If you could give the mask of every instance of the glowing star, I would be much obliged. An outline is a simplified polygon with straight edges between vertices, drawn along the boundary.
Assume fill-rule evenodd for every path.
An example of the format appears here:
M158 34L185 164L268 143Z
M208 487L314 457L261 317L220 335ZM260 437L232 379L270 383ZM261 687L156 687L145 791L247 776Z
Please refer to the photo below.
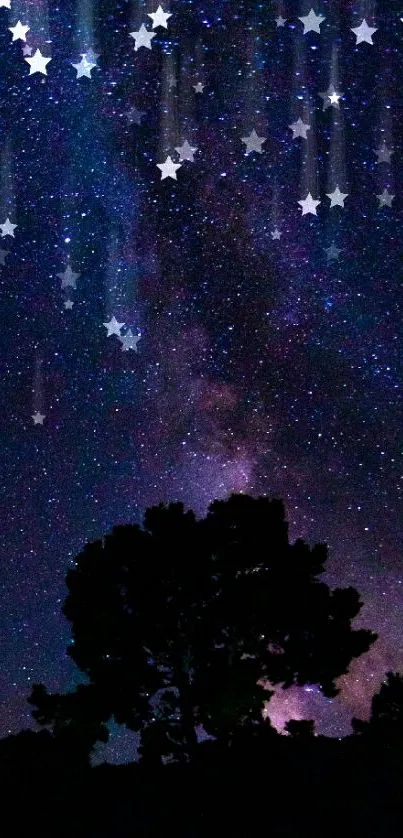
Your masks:
M280 240L282 233L278 230L277 226L271 233L272 240Z
M318 32L316 33L320 34L320 24L324 21L325 17L319 14L317 16L312 8L307 16L297 18L303 23L304 27L304 35L311 31Z
M1 236L4 237L8 235L15 237L14 234L14 230L17 226L16 224L12 224L7 216L5 223L4 221L4 224L0 225L1 232Z
M121 335L120 329L126 324L124 322L120 323L117 320L115 316L113 316L110 321L102 324L107 328L107 337L114 335L118 336L120 339Z
M194 162L194 153L198 150L197 147L191 147L188 141L189 140L185 140L182 146L175 147L175 151L180 155L179 162L187 161Z
M242 142L246 144L246 149L245 153L248 154L253 151L255 151L261 154L262 150L261 145L266 141L266 137L259 137L254 128L249 136L245 136L241 138Z
M151 50L152 48L151 41L157 34L152 32L148 31L143 23L139 30L134 32L130 32L130 36L135 39L135 51L137 51L140 47L144 47Z
M196 93L202 93L204 89L205 85L205 84L199 82L194 85L193 86L195 90Z
M31 75L38 72L47 75L46 65L53 59L44 57L38 48L31 58L24 58L25 61L30 64L30 71L29 75Z
M98 65L95 63L89 61L83 56L80 62L76 64L72 62L72 66L76 69L77 73L76 78L86 77L91 79L91 70Z
M296 122L288 126L293 132L293 139L300 137L307 139L307 131L312 127L308 124L305 124L299 117Z
M365 42L373 46L372 36L377 30L377 28L369 27L365 19L364 19L359 27L353 28L351 30L356 36L356 45L360 44Z
M70 299L68 299L64 301L64 306L65 310L71 310L73 307L73 301Z
M31 30L29 26L24 26L19 20L14 27L9 27L9 30L13 35L12 41L21 40L26 42L26 33Z
M334 243L332 243L332 244L329 248L325 248L325 253L326 251L328 261L337 260L338 260L339 256L339 255L342 251L336 247Z
M340 109L339 99L343 97L343 92L337 93L333 83L331 83L327 91L321 92L320 91L319 95L323 100L323 110L325 110L332 105L333 106L338 109Z
M11 7L10 2L12 1L10 0L0 0L0 8L4 7L10 9Z
M393 194L389 193L388 189L385 188L382 194L376 196L379 200L379 208L383 207L384 206L391 207L395 196Z
M0 249L0 266L5 266L5 260L7 256L8 254L9 256L10 251L8 251Z
M309 191L306 199L298 201L298 202L302 208L302 216L309 213L317 215L316 208L320 203L320 201L313 198Z
M170 177L173 179L177 180L176 172L181 166L181 164L175 164L170 156L168 156L164 164L156 164L161 171L161 180L166 179L164 178Z
M43 420L44 422L45 415L40 413L38 410L33 416L32 414L32 418L34 422L34 425L43 425Z
M390 159L392 154L394 153L393 150L388 149L385 144L382 144L375 153L377 154L378 158L377 164L384 163L390 164L391 160Z
M332 193L326 193L328 198L329 197L331 201L330 208L337 206L344 208L344 200L348 197L348 193L342 193L337 185Z
M156 13L148 13L148 15L153 21L152 29L160 27L168 28L167 21L172 15L172 14L168 12L164 12L161 6L158 6Z
M119 338L122 344L122 351L135 350L137 353L137 344L141 337L140 335L135 336L130 328L125 335Z
M285 20L280 14L275 20L277 29L278 28L280 27L284 27L286 22L286 18Z
M72 287L76 290L76 280L80 277L80 273L76 273L72 271L70 264L69 263L63 273L58 273L57 275L62 281L61 287L63 288L68 287Z

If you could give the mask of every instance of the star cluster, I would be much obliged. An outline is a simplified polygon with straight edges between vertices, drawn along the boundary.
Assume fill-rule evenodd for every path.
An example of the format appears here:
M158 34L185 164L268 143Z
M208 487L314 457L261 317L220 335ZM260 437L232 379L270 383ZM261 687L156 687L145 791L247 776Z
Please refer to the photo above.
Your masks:
M403 26L399 4L344 0L315 3L173 0L160 6L150 0L64 0L3 0L0 4L0 257L2 401L1 552L1 612L3 616L1 735L32 724L26 699L32 683L42 681L52 690L70 690L80 677L65 654L70 628L61 615L66 570L81 546L119 523L140 520L147 505L179 499L201 516L213 499L238 491L284 498L292 538L329 543L328 582L335 586L356 585L365 603L358 622L381 633L378 643L341 681L341 696L329 704L316 688L275 695L269 711L280 728L287 718L316 718L318 731L335 736L348 732L351 715L367 715L371 697L388 669L402 667L402 352L402 208ZM110 751L117 758L125 752L119 734Z

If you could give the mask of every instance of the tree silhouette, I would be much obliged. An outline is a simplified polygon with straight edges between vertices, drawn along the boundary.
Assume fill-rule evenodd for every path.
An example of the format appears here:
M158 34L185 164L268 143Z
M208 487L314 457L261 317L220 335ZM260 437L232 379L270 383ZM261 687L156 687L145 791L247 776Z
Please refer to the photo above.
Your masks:
M314 720L302 720L290 719L285 725L285 729L292 737L297 738L304 738L302 739L310 738L315 736L315 724Z
M369 737L390 744L403 743L403 675L398 672L394 673L390 671L386 673L386 679L381 686L379 692L373 696L371 706L371 716L369 721L363 721L356 718L352 719L353 734Z
M64 695L60 694L49 695L45 687L41 684L34 684L28 702L38 708L32 711L32 715L39 724L51 728L58 745L63 751L65 758L72 759L78 764L89 766L89 757L98 741L107 742L109 738L109 731L105 724L109 719L111 714L103 699L102 694L98 694L97 689L94 685L79 685L75 691Z
M155 506L145 512L143 525L118 526L101 540L86 545L65 578L69 592L62 611L72 624L73 641L67 652L90 680L90 685L80 687L80 698L47 695L45 688L36 686L30 700L38 707L34 717L64 729L66 725L82 733L86 744L104 732L101 722L113 715L117 722L142 733L142 754L151 761L169 753L188 759L194 755L197 744L196 725L203 724L206 731L228 744L240 729L253 731L261 726L263 703L270 695L262 684L267 680L288 687L294 684L318 683L327 697L336 695L335 679L346 672L351 660L367 651L377 636L368 630L352 631L351 621L361 609L358 593L352 587L333 591L316 577L323 572L327 556L327 545L319 544L311 549L300 539L290 545L283 501L232 494L228 500L212 502L205 520L197 521L192 511L185 512L182 503ZM91 732L83 734L88 723Z

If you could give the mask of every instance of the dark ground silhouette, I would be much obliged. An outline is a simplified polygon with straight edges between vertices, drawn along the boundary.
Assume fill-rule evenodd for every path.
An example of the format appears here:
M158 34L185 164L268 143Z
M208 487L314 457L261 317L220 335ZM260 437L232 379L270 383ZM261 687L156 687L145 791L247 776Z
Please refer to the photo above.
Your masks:
M172 834L186 838L224 834L248 837L264 833L276 836L339 836L345 834L361 837L394 838L402 835L402 750L371 743L358 736L347 737L341 741L322 737L295 738L276 735L272 741L224 751L214 743L201 743L199 755L192 764L172 764L148 769L135 764L117 766L103 765L78 771L57 753L50 732L25 732L0 742L0 762L3 820L12 824L12 835L81 836L156 836Z
M234 494L226 501L213 502L205 519L199 521L179 503L147 509L143 526L119 526L103 539L86 546L65 578L69 592L62 611L72 624L73 642L67 652L91 681L71 693L50 695L43 685L34 685L29 699L35 720L45 729L37 733L28 730L0 741L0 779L3 792L3 822L10 821L13 835L93 836L206 836L222 833L248 837L262 833L285 837L351 834L381 838L402 835L403 725L403 678L391 672L373 702L370 723L353 720L353 735L340 741L314 735L314 722L290 720L286 727L289 736L279 735L261 713L272 692L263 689L260 681L282 684L285 689L293 684L319 684L325 695L337 695L336 679L377 639L371 631L353 629L351 623L363 604L353 587L332 591L318 579L328 558L326 545L289 544L283 502ZM140 762L121 766L102 765L91 768L90 758L97 741L107 741L110 718L141 734ZM195 727L201 724L216 739L198 744Z

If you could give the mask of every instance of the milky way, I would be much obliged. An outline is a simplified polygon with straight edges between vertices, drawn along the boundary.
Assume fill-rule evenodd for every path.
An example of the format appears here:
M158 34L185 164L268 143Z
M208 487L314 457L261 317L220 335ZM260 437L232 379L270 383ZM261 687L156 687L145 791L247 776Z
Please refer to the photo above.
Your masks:
M311 3L204 2L176 0L162 6L171 13L166 27L152 28L156 2L10 0L0 8L0 222L17 224L13 235L2 235L0 354L2 391L1 432L1 735L33 725L26 699L32 683L43 681L50 690L71 690L81 677L65 654L70 627L61 615L65 573L81 546L121 522L138 521L149 504L179 500L202 516L212 500L235 491L284 498L292 539L329 543L326 581L333 586L356 585L365 604L357 623L377 631L381 638L340 682L341 695L331 703L316 688L294 689L273 698L269 713L280 728L287 718L315 718L320 732L339 737L349 731L352 715L365 715L386 670L403 666L401 613L403 590L401 501L403 481L401 417L401 283L403 26L397 3L320 1L314 11L324 17L319 32L303 30ZM181 159L177 150L186 140L196 151L177 168L176 177L163 177L158 164ZM130 749L116 730L107 751L112 759L125 758ZM143 25L156 35L147 49L130 36ZM38 51L49 59L45 72L31 72L28 59ZM353 31L364 21L375 31L371 42L359 42ZM300 211L308 192L319 203L315 214ZM262 150L250 150L242 140L256 130ZM19 21L29 28L24 42L9 31ZM122 333L108 336L104 324L116 316ZM304 139L289 128L300 119L308 128ZM327 196L337 188L348 197L338 206ZM136 349L124 349L126 336L139 337Z

